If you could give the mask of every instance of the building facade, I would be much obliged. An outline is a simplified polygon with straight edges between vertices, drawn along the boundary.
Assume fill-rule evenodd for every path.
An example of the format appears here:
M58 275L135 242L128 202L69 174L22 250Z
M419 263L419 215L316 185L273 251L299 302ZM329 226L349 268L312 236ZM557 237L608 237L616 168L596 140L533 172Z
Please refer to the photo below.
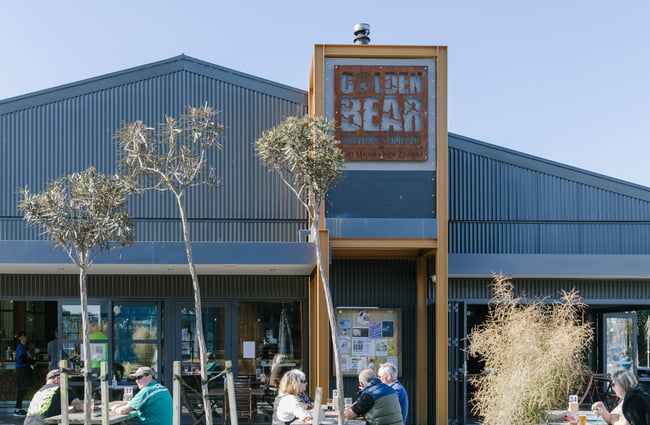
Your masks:
M554 296L569 286L578 288L589 306L589 317L602 328L612 314L647 305L650 243L649 189L446 132L446 50L434 46L316 46L308 92L183 56L0 101L0 174L0 351L3 355L0 400L14 398L10 357L16 331L27 330L34 348L43 349L57 330L60 355L79 365L80 341L79 274L65 254L53 248L38 230L26 226L18 207L18 188L28 186L33 193L43 190L48 181L93 166L103 173L114 173L118 149L113 137L123 123L141 120L153 126L170 116L179 116L187 107L207 103L220 112L226 132L223 151L214 156L224 186L215 191L198 190L187 199L194 254L201 283L204 325L208 347L220 361L232 360L236 375L268 374L273 355L283 353L308 372L310 387L321 386L328 394L334 386L329 330L313 245L304 236L309 224L302 207L276 177L261 166L254 150L254 140L285 118L309 113L337 119L326 81L341 67L364 71L369 66L427 68L434 115L429 116L428 158L414 163L371 161L347 164L343 181L329 194L321 234L337 317L337 343L346 350L345 394L356 394L356 369L389 360L398 362L400 378L411 398L409 424L469 423L467 375L475 372L462 351L464 337L486 312L492 271L512 275L517 288L531 295ZM135 221L135 245L100 257L89 271L88 290L93 336L93 362L109 361L109 374L126 375L139 364L157 368L163 382L171 383L171 362L182 359L184 371L197 368L193 296L176 205L171 197L149 194L131 201L128 212ZM598 348L591 360L594 370L607 370L608 353Z
M0 127L3 155L1 241L0 328L5 370L12 367L13 334L26 329L33 347L43 352L57 329L60 356L79 366L81 336L78 271L64 253L53 248L38 229L26 227L17 206L17 188L28 186L31 192L41 192L49 181L92 166L107 174L115 173L117 146L113 137L124 123L142 120L154 127L168 116L179 117L188 107L209 104L220 112L227 136L223 152L212 159L225 184L217 191L198 190L189 197L187 206L195 259L202 286L204 329L209 348L222 361L232 358L236 374L268 374L272 356L279 351L289 355L301 367L308 365L306 337L308 282L316 259L309 243L300 243L300 232L307 227L306 216L292 194L258 162L253 144L263 131L280 123L286 117L306 114L307 98L304 92L180 55L171 59L11 99L0 102ZM138 365L153 366L164 381L171 383L171 361L182 360L184 369L197 368L198 354L195 336L193 294L177 209L172 196L132 198L128 211L135 224L135 245L99 258L89 270L88 288L93 364L108 360L111 374L124 375ZM8 382L2 398L14 397L14 387Z
M650 190L644 187L454 134L449 134L449 328L450 332L449 363L450 377L449 416L452 423L475 423L467 403L472 390L467 381L468 376L481 372L480 365L464 353L465 338L474 326L482 322L491 297L490 288L493 273L502 273L512 278L516 295L529 299L560 300L562 290L576 289L587 307L585 319L593 324L595 337L588 361L591 369L599 373L610 373L619 367L635 368L639 365L648 366L645 351L637 348L637 337L644 323L637 323L637 312L649 309L650 299Z

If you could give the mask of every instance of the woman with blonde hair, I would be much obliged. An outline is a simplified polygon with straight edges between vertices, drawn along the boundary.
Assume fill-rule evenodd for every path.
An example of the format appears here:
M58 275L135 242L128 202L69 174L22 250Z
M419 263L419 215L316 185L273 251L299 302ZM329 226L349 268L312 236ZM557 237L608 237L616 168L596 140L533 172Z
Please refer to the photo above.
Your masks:
M305 389L307 383L305 373L298 369L292 369L285 373L280 381L278 390L278 394L274 402L272 425L285 425L290 423L297 419L303 422L309 421L313 418L310 413L306 411L301 403L301 399L300 395Z

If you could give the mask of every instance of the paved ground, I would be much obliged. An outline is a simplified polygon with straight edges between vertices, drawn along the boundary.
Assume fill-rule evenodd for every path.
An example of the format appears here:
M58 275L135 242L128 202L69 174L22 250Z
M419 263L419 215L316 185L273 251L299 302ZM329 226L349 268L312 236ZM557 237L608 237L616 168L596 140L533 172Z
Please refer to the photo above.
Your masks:
M0 409L0 424L23 424L24 420L24 418L20 418L16 417L13 416L14 408L9 408L3 407L1 408Z
M25 418L14 417L13 414L14 410L12 407L0 406L0 425L15 424L23 424ZM257 415L254 424L264 424L268 425L270 422L266 420L262 415ZM181 423L185 425L189 425L193 423L191 419L188 414L184 414L181 419ZM215 418L215 424L220 424L221 422L220 418ZM25 403L25 408L27 408L27 403ZM245 420L240 422L246 422Z

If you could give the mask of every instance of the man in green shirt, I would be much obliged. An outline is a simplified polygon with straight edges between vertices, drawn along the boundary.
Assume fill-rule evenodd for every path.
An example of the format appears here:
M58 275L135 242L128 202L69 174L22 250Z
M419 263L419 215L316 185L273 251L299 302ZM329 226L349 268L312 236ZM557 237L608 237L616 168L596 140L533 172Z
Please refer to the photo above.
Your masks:
M141 425L142 424L172 425L173 412L172 405L172 398L167 388L155 380L154 373L152 369L148 367L141 367L136 370L134 374L139 391L131 401L112 406L112 410L119 414L127 414L132 411L137 411Z

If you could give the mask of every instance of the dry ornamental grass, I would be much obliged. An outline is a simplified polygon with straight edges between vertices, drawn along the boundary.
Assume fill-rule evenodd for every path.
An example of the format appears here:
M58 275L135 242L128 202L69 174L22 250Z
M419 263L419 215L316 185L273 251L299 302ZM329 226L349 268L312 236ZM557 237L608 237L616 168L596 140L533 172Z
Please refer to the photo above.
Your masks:
M483 359L487 372L472 380L477 389L472 401L474 413L479 414L484 425L539 425L543 411L555 408L566 409L567 397L579 387L587 369L585 357L593 337L593 330L590 324L580 321L585 307L576 291L562 292L561 302L545 303L543 299L524 304L521 298L514 297L512 281L500 274L494 278L493 289L494 294L486 322L473 330L469 337L468 354Z

